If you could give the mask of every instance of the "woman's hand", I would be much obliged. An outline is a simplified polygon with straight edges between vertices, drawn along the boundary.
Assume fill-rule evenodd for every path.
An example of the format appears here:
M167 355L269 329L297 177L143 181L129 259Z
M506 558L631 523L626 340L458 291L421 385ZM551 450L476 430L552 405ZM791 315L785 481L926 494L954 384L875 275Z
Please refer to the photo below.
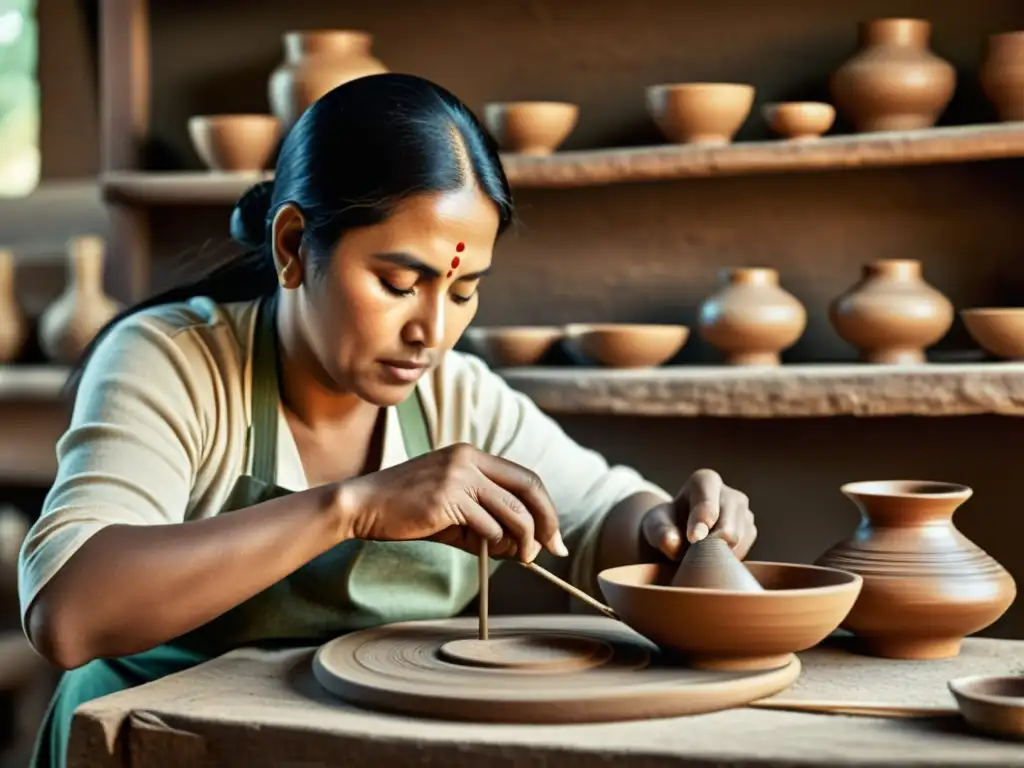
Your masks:
M714 530L727 541L738 558L745 558L755 541L757 532L748 497L740 491L726 486L718 473L708 469L702 469L693 473L673 502L654 507L645 515L642 525L644 536L649 544L672 559L677 559L683 547L683 535L690 544L701 540Z
M429 540L440 542L477 554L482 540L490 541L490 553L496 557L517 557L530 563L544 547L557 556L569 555L560 534L556 510L540 479L530 470L466 444L459 444L434 451L399 465L341 483L339 493L340 505L353 538L390 541Z

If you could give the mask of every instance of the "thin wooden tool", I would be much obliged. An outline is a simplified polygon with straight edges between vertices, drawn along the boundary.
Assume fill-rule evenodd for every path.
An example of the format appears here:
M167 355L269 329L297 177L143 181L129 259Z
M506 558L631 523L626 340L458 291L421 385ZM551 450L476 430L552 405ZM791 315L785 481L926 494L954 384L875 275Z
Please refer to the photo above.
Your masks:
M479 625L478 634L480 640L489 640L488 618L489 610L489 545L486 539L481 540L478 566L479 570Z
M752 702L748 706L755 708L823 714L887 718L929 718L959 716L959 710L955 708L912 706L866 702L816 701L792 701L765 699Z
M608 606L598 601L535 563L527 563L517 560L520 565L559 587L578 599L594 608L610 618L620 620L616 613Z

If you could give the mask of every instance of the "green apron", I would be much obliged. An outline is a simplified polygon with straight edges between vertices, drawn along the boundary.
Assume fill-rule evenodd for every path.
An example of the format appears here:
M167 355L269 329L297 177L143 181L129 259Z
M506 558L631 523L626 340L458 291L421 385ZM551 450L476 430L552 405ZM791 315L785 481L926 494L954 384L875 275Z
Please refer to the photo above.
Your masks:
M181 671L242 645L316 644L348 631L397 621L455 616L469 605L479 591L476 557L451 547L430 542L385 542L347 541L316 558L276 584L196 630L149 651L125 657L95 660L62 676L39 733L30 768L65 768L72 713L83 703ZM249 473L238 478L221 513L245 508L293 492L275 485L279 401L274 296L258 307L253 348L249 448ZM412 458L431 451L429 432L416 391L396 408L407 455Z

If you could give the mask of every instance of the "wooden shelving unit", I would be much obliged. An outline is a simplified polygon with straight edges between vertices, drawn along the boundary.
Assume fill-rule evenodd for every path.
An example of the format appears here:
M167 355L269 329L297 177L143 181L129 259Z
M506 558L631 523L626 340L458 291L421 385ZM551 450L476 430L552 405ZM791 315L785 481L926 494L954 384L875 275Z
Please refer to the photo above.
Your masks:
M56 467L54 446L66 427L69 415L68 405L62 398L62 391L68 377L68 370L58 366L0 366L0 482L48 486L52 481Z

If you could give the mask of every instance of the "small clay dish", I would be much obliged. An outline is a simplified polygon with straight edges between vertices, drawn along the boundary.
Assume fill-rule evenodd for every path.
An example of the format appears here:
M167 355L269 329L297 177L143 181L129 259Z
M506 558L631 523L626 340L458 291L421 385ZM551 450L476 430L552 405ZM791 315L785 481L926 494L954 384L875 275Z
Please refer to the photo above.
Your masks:
M466 336L500 367L509 367L529 366L536 364L564 334L563 329L558 327L532 326L514 327L472 328L466 330Z
M1024 308L975 308L961 311L960 315L968 332L975 342L992 356L1007 359L1024 359Z
M747 118L753 105L755 90L753 85L726 83L685 83L681 84L660 84L646 88L646 101L649 114L668 141L678 143L697 143L707 145L723 145L728 144Z
M973 727L980 731L993 735L1013 739L1024 740L1024 676L972 676L954 679L947 683L965 720Z
M689 328L681 325L627 324L604 323L600 324L573 324L566 327L565 334L579 349L583 354L606 366L618 368L642 368L658 366L670 359L682 348L689 336Z
M836 115L836 110L832 105L822 102L784 102L768 104L763 107L763 114L772 131L790 140L804 140L818 138L832 128Z
M577 123L579 111L578 105L564 102L534 101L522 102L488 103L484 109L484 121L502 150L525 155L549 155L567 138Z
M277 143L280 133L280 124L277 118L269 115L253 114L223 114L191 117L188 122L188 131L194 147L201 160L212 170L242 172L263 170Z
M677 563L628 565L601 571L597 580L608 603L624 623L662 648L683 655L691 666L710 669L749 670L778 668L792 661L792 654L813 647L838 628L856 602L864 580L857 574L816 566L748 561L745 565L764 590L759 592L669 586L678 567Z

